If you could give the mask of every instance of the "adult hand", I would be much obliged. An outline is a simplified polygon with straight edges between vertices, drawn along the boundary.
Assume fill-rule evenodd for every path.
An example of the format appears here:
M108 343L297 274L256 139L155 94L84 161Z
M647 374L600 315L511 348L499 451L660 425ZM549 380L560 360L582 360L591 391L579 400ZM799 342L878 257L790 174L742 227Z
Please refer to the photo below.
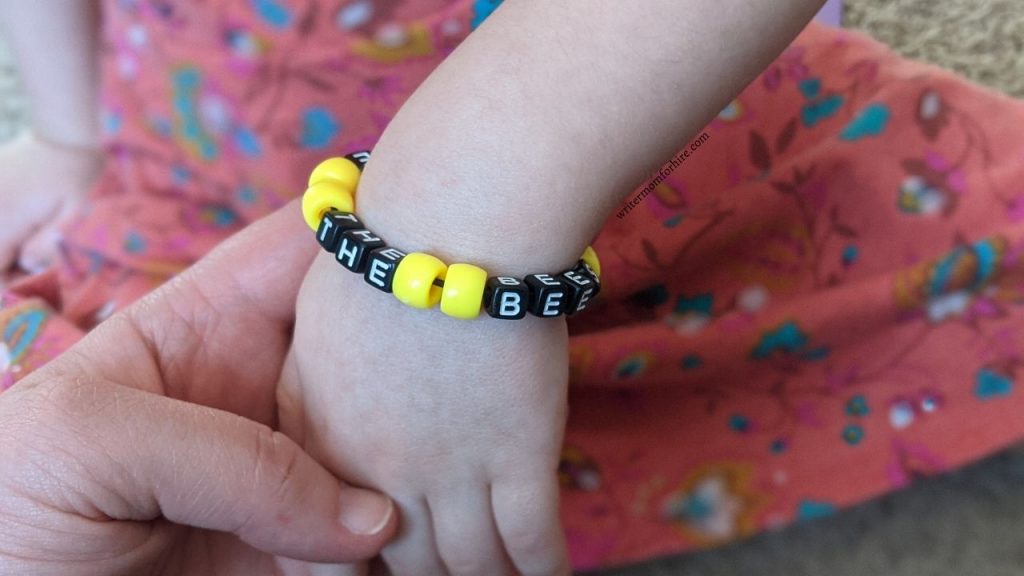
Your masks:
M397 521L392 502L380 494L342 484L289 439L275 430L275 387L290 340L296 291L316 251L293 205L240 233L197 265L150 296L99 326L78 344L0 397L0 573L72 576L82 574L322 574L333 569L282 558L314 562L349 562L374 556L395 532Z

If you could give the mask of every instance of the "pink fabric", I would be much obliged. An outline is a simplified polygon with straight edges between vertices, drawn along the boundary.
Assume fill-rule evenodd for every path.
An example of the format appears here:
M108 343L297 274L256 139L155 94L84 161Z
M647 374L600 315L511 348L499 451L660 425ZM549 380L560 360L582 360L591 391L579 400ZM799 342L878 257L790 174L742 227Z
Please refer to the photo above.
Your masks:
M1017 388L1022 346L1024 172L1024 105L933 68L898 58L882 46L855 33L812 26L655 179L625 197L634 200L612 215L594 245L603 261L604 293L592 309L571 322L572 412L562 464L563 514L575 567L597 567L718 544L801 519L813 518L978 458L1022 437L1024 396ZM304 176L323 157L371 146L409 93L497 4L490 1L185 0L157 2L107 1L104 104L109 164L87 210L68 231L64 260L57 269L4 295L0 311L0 387L6 388L72 344L87 329L196 260L226 236L301 192Z

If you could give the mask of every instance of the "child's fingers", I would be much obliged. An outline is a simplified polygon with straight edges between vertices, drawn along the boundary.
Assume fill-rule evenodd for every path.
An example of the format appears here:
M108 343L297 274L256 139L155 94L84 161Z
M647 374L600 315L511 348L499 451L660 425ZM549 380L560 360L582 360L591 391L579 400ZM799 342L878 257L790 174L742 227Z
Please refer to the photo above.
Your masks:
M492 488L492 503L496 521L506 549L517 569L525 576L570 575L570 570L564 536L559 515L559 490L556 478L551 474L532 483L523 484L517 483L495 484Z
M430 502L436 539L440 555L452 576L475 576L483 574L512 574L511 564L504 550L493 516L489 487L481 483L478 488L452 492L429 498Z
M382 555L393 576L443 575L447 573L436 548L430 509L425 498L419 496L411 498L393 497L400 510L400 533L383 551Z
M59 214L45 222L26 239L21 248L18 262L22 269L32 274L37 274L47 269L56 261L63 238L62 229L77 212L81 203L77 201L69 200L62 204Z

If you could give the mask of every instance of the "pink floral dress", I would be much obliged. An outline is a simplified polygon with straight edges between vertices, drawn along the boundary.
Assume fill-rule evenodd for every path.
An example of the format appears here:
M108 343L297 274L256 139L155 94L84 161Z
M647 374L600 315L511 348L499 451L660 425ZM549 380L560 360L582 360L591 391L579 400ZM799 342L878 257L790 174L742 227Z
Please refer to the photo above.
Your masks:
M594 246L603 259L604 293L593 308L571 321L571 416L561 467L563 515L575 567L592 568L719 544L795 521L811 519L986 455L1024 437L1024 391L1016 388L1024 372L1024 105L930 67L900 59L879 44L855 33L811 26L689 145L634 191L624 190L622 210L610 216ZM401 103L445 56L498 6L493 0L108 0L105 7L103 112L109 162L86 211L67 231L62 262L53 270L4 293L0 302L0 391L7 388L75 342L86 330L188 266L221 240L300 193L305 174L322 158L372 146Z

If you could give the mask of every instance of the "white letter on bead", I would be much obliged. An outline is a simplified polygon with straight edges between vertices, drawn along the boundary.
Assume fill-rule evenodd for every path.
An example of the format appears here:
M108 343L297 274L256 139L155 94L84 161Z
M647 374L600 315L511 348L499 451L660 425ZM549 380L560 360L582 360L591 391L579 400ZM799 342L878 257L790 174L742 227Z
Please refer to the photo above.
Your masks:
M521 298L520 294L513 292L505 292L501 296L499 315L503 317L513 317L519 315L521 308Z
M496 277L497 281L503 285L512 286L517 286L521 283L519 280L513 277Z
M326 217L322 221L321 226L321 230L320 241L323 242L326 240L327 235L334 225L330 218Z
M563 273L563 275L570 280L575 282L581 286L586 286L591 283L589 279L584 275L580 274L573 270L569 270Z
M542 283L549 286L560 286L559 282L547 274L536 274L535 277Z
M554 316L558 315L558 309L563 293L561 292L553 292L548 295L542 312L542 316Z
M406 256L406 254L394 248L389 247L381 251L377 254L386 257L393 261L397 261Z
M344 263L347 260L346 266L350 268L355 268L358 251L358 247L349 241L350 240L343 236L337 250L337 260ZM347 248L351 245L351 249Z
M378 241L382 240L381 239L368 230L354 230L350 232L354 235L359 236L367 243Z
M369 282L383 289L385 286L384 280L386 271L384 267L385 263L380 260L371 260L370 269L366 277Z
M587 304L590 300L593 293L593 288L585 290L581 297L578 305L575 312L579 312L585 309Z

